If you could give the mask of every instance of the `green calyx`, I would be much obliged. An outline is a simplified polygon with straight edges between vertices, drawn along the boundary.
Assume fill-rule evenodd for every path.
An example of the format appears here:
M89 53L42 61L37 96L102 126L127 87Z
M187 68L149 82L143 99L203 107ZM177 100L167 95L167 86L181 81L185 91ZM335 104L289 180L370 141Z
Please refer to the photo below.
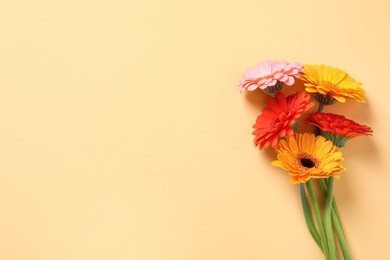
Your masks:
M316 93L314 96L314 97L320 104L325 105L331 105L335 103L336 101L336 100L328 95L321 95L323 94Z
M291 125L292 130L293 128L294 133L296 133L298 129L298 122L295 122L295 123Z
M334 145L340 148L344 147L346 144L351 138L339 135L329 132L323 132L320 134L328 140L332 141Z
M284 84L283 82L277 81L277 82L274 86L270 86L264 89L263 91L268 94L274 97L276 96L278 92L280 92Z

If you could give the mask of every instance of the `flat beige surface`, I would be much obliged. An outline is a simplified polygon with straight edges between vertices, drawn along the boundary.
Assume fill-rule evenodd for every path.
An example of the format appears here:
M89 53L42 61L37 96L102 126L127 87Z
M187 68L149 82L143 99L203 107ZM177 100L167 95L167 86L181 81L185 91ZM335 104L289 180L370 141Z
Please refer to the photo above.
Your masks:
M264 103L264 96L240 95L236 89L238 81L246 68L268 59L321 63L341 68L363 83L369 103L359 104L354 102L330 108L374 128L375 137L354 139L344 151L348 170L336 184L336 194L354 259L389 259L390 212L389 117L390 3L386 0L358 1L266 1L166 0L162 1L88 0L0 0L0 260L187 260L322 259L304 224L297 186L290 184L288 174L270 165L272 153L253 149L251 127Z

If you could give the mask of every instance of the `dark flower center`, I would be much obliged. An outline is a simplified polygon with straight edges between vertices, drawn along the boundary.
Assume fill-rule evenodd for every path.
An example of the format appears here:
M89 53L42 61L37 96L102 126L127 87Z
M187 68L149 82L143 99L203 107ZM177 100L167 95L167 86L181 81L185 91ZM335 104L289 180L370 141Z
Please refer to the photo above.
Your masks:
M314 163L311 159L307 158L301 158L300 161L301 165L306 168L313 168L315 165L315 161Z

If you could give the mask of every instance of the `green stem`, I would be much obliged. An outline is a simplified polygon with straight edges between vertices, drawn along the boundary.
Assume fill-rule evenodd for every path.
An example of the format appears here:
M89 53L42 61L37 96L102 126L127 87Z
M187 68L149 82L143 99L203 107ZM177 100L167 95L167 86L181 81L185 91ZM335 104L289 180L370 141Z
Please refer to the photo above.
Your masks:
M351 256L343 229L341 220L337 205L335 198L333 198L332 203L332 214L331 212L333 225L337 235L342 252L345 260L349 260L352 259ZM323 193L326 197L327 185L325 181L327 179L318 179L319 182Z
M341 227L341 220L337 205L335 197L333 195L332 206L332 211L336 216L340 224ZM326 197L327 187L327 179L318 179L318 181L320 185L322 192L324 196L325 197Z
M319 101L319 105L317 110L318 112L322 112L324 108L324 104L320 102Z
M318 104L318 108L317 110L318 112L322 112L324 108L325 105L323 103L319 102ZM318 127L316 127L315 132L316 135L321 135L321 129Z
M321 239L319 234L315 227L312 217L307 199L307 198L304 185L302 182L300 185L300 192L304 215L308 229L309 229L310 233L315 241L323 252Z
M351 260L352 258L350 254L348 246L344 233L342 229L341 223L337 217L337 216L334 210L332 212L332 219L335 230L338 237L339 242L344 258L344 260Z
M324 218L326 234L328 241L330 259L333 260L338 260L337 255L334 238L332 226L332 220L331 216L332 210L333 190L334 179L333 177L329 177L328 184L328 188L326 194L325 209L324 214Z
M316 220L320 233L320 234L322 245L326 259L330 259L329 256L329 251L326 234L324 225L322 219L320 210L318 205L316 196L312 185L312 181L310 180L306 182L306 184L311 202L312 204L313 210Z

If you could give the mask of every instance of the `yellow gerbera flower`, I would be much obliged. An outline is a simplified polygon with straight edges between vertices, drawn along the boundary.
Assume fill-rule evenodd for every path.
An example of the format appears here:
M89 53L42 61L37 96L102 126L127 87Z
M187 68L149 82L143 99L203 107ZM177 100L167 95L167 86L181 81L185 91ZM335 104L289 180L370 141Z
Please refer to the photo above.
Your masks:
M272 165L279 167L287 171L291 176L290 182L294 184L307 182L310 178L327 178L331 176L338 177L338 173L345 171L345 168L340 164L344 159L341 154L333 144L331 141L327 141L324 137L315 135L310 133L305 133L301 134L296 134L287 138L286 140L280 140L277 150L277 156L278 160L273 161Z
M339 69L323 65L304 65L304 72L301 78L304 82L305 90L310 93L317 93L321 94L325 96L328 95L336 100L340 102L345 103L346 99L351 98L356 100L360 102L367 102L364 96L365 92L361 87L362 83L358 82L353 79L345 72Z

